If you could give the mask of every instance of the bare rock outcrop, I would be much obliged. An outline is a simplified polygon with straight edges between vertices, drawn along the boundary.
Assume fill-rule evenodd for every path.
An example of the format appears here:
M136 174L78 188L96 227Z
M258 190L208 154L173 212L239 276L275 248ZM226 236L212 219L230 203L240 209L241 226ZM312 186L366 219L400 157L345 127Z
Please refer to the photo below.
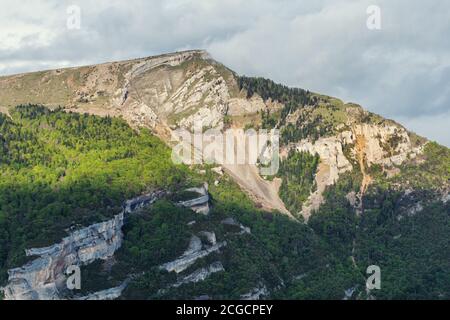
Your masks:
M38 258L20 268L9 270L9 280L8 284L4 289L5 299L10 300L52 300L61 298L59 292L63 288L66 279L65 275L66 269L70 266L76 265L80 266L89 264L98 259L107 259L113 256L117 249L121 247L123 235L121 230L124 223L124 214L122 213L111 220L101 223L95 224L83 229L74 232L69 236L65 238L58 244L49 247L36 249L30 249L26 251L27 256L38 256Z
M260 300L269 295L269 291L265 285L260 284L259 286L255 288L251 291L243 295L240 296L241 300L254 301Z
M199 197L185 201L182 201L178 202L178 206L189 208L195 212L205 215L208 215L210 211L210 207L209 202L210 199L208 191L208 185L206 182L203 187L197 188L190 188L184 191L198 193Z
M369 168L372 164L393 165L400 165L409 158L413 158L422 152L422 147L413 147L408 132L403 128L396 125L384 124L380 125L368 124L360 124L353 127L351 138L354 143L358 136L365 138L365 151L364 149L366 163Z
M151 193L150 193L125 201L124 206L124 210L126 214L130 214L138 210L148 206L152 204L162 197L166 194L164 191L156 191Z
M198 283L198 282L206 280L212 274L225 271L225 270L221 262L215 262L208 266L197 270L181 279L176 283L171 286L175 288L176 288L189 283Z
M121 285L117 287L108 289L93 293L83 297L78 298L75 300L87 300L96 301L113 300L118 299L126 288L128 286L129 280L127 280Z
M351 171L353 167L349 160L345 156L343 150L343 145L349 137L345 134L338 135L340 136L323 138L313 143L309 140L303 140L295 146L296 150L302 152L307 152L313 155L318 154L321 160L315 180L316 184L316 191L312 193L303 206L301 214L308 220L313 211L317 210L323 202L323 193L328 185L330 186L336 183L339 178L339 175L345 172Z
M374 164L379 164L386 167L390 167L401 164L408 159L413 158L422 152L422 147L413 147L410 140L408 133L405 129L397 125L384 123L379 125L371 124L363 124L353 125L352 130L343 131L334 136L321 138L314 142L308 139L300 142L295 145L295 150L319 155L321 160L318 171L316 175L316 183L317 189L309 198L304 205L302 210L302 214L307 220L313 211L317 210L323 202L323 193L327 187L335 184L341 174L353 170L353 166L349 160L359 161L364 179L361 193L363 193L371 182L371 178L366 173L365 166L369 167ZM344 155L344 148L347 148L351 152ZM353 159L347 159L348 155Z
M322 138L315 142L314 143L309 140L302 141L296 145L297 151L307 152L313 155L318 154L322 162L329 167L329 172L326 183L330 185L334 184L338 179L340 174L344 172L350 171L354 168L345 156L343 150L343 144L346 138L346 135L340 135L336 137L332 137Z
M233 116L239 116L243 115L256 113L262 111L266 109L266 105L262 98L258 95L254 95L251 99L235 98L229 100L228 105L229 106L228 111L228 115Z
M217 244L217 240L216 235L214 232L203 231L199 233L199 236L203 237L212 245L213 245Z
M145 206L151 205L165 193L158 191L150 194L138 197L125 202L123 211L112 219L105 222L95 224L73 232L59 243L45 248L35 248L26 250L26 256L31 257L38 257L27 264L19 268L9 270L8 284L3 289L6 300L54 300L64 298L62 293L66 288L66 271L69 266L83 266L88 265L97 260L106 260L114 256L115 252L121 247L123 239L122 228L124 224L125 214L129 214Z

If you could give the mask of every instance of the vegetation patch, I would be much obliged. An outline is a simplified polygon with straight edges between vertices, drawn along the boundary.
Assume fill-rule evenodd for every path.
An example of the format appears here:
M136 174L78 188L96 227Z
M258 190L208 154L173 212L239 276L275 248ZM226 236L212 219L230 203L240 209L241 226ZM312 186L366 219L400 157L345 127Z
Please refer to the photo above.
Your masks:
M314 190L315 186L315 178L318 166L320 162L320 158L317 154L314 156L306 152L301 152L291 151L286 159L281 162L278 176L283 179L280 191L280 196L290 212L301 212L303 204Z

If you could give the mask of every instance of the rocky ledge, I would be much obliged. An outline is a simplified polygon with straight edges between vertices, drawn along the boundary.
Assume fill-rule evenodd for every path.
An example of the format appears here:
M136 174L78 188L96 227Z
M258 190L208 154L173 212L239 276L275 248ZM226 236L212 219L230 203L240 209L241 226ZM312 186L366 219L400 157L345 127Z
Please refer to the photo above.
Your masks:
M26 250L26 256L31 257L38 257L20 268L8 270L9 277L8 283L3 290L6 300L55 300L63 298L66 287L66 271L69 266L86 266L97 260L105 260L112 257L122 244L123 238L122 228L124 224L126 214L129 214L144 207L152 204L164 194L164 192L155 192L150 194L138 197L125 202L123 211L112 219L105 222L94 224L88 227L73 232L59 243L45 248L37 248Z

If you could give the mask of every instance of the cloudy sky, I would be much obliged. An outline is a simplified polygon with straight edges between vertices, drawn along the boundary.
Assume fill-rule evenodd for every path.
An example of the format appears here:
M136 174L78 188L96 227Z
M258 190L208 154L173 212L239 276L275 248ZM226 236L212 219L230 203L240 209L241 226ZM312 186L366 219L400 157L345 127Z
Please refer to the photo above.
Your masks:
M398 121L414 131L450 147L450 0L188 0L46 0L0 0L0 75L66 66L80 65L147 56L180 50L199 48L207 49L214 57L240 74L264 76L291 86L297 86L362 104L365 108ZM381 30L369 30L367 7L375 5L381 9ZM73 5L81 9L80 29L67 28L68 8Z

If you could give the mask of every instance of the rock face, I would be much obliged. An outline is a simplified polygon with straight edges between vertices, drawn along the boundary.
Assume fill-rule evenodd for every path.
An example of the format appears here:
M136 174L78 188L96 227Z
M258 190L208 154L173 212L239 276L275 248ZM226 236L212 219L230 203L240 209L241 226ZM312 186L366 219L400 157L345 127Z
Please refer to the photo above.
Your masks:
M153 203L165 193L159 191L126 201L122 212L109 221L95 224L77 231L73 232L59 243L49 247L25 250L28 257L37 256L37 258L24 266L16 269L9 270L9 280L7 285L4 289L5 300L53 300L62 298L62 293L66 288L66 271L69 266L85 266L97 260L105 260L111 258L122 245L123 237L122 228L124 224L125 214L129 214ZM118 292L118 288L103 292L103 296L114 296L113 292ZM101 297L102 293L96 296Z
M126 288L129 282L128 280L118 287L113 288L93 293L87 296L82 297L80 298L75 299L77 300L114 300L118 298L122 295L122 293Z
M210 211L210 207L209 202L210 199L208 191L208 185L205 183L203 187L199 188L191 188L184 191L191 192L193 192L199 194L199 197L190 200L184 201L179 202L178 205L184 207L189 208L195 212L198 213L205 215L208 215Z
M203 231L199 233L199 236L206 238L207 241L212 245L218 244L217 243L217 241L216 236L214 232Z
M413 158L422 152L422 147L413 148L408 133L405 129L397 125L383 123L378 125L372 124L350 124L352 130L345 130L334 136L321 138L314 142L308 139L301 141L293 146L298 151L307 152L313 155L318 153L321 161L316 177L316 182L317 190L313 192L303 207L301 212L305 219L309 218L313 211L317 210L323 202L323 193L327 187L336 183L340 175L346 172L353 170L353 166L347 157L350 156L355 161L359 162L364 177L362 194L371 182L371 178L365 173L365 168L377 164L387 167L401 164L409 158ZM350 150L349 154L344 154L344 147Z
M239 116L243 115L256 113L259 111L265 110L267 107L265 103L262 98L256 95L251 98L252 99L235 98L228 100L228 115L235 116Z
M36 256L37 258L24 266L16 269L9 270L9 280L7 286L3 289L6 300L54 300L63 299L66 288L66 271L69 266L85 266L97 260L106 260L114 256L115 252L121 247L123 239L122 228L124 224L125 216L152 204L164 195L164 191L157 191L124 202L123 212L108 221L96 224L73 232L59 243L45 248L37 248L26 250L26 255L30 257ZM180 258L161 266L161 268L179 273L187 269L199 259L219 250L227 244L225 241L218 244L215 233L205 231L198 234L208 241L204 245L199 237L193 235L189 247ZM94 293L78 299L85 300L108 300L117 299L129 283L125 281L121 286ZM213 273L223 271L223 267L219 262L208 267L197 271L181 280L179 287L185 283L201 281ZM181 204L194 209L208 205L209 198L207 185L200 188L191 188L186 191L197 192L202 197Z
M217 262L213 263L207 267L199 269L183 278L172 286L176 288L189 283L196 283L202 281L206 279L212 274L220 272L225 271L225 270L221 262Z
M408 133L404 128L398 126L386 124L378 125L362 124L354 126L353 133L350 137L353 144L358 136L365 138L365 151L364 149L366 163L369 167L373 164L392 165L400 165L410 157L415 157L423 151L421 147L414 148L411 143Z
M336 137L329 137L320 139L314 143L308 140L305 140L296 145L297 151L307 152L313 155L318 154L322 162L329 167L329 174L326 181L327 185L333 185L338 179L340 174L351 170L354 168L345 156L343 150L343 145L346 140L346 134L342 134Z
M134 126L144 126L159 129L164 125L168 130L171 126L192 129L195 122L199 122L205 127L221 128L224 117L228 109L228 102L231 97L229 84L232 79L232 73L217 63L204 51L195 50L153 58L148 58L133 65L130 71L126 73L124 86L119 89L114 100L118 112L124 115L125 119Z
M9 271L9 282L4 291L6 300L51 300L60 298L59 291L64 287L66 278L64 274L67 268L74 265L78 266L90 264L98 259L107 259L113 256L117 249L121 247L123 235L121 230L124 222L124 215L122 212L113 219L103 223L99 223L74 232L69 236L63 239L61 243L46 248L32 249L26 251L27 256L37 256L39 257L21 268L13 269Z
M218 251L223 247L227 245L226 241L213 244L215 245L203 245L201 239L194 235L191 239L189 247L179 258L171 262L163 264L160 268L165 270L169 272L173 272L180 273L187 269L191 266L198 260L207 256L214 252Z
M353 166L347 158L343 151L345 146L351 146L353 160L357 159L357 152L355 146L358 136L365 140L364 157L366 165L370 167L372 164L395 165L399 165L406 161L408 157L414 157L421 153L421 147L413 148L408 134L406 130L397 126L385 124L381 125L361 124L353 126L352 131L344 131L334 136L321 138L313 143L309 140L304 140L294 146L297 150L319 155L322 162L328 166L330 170L327 182L328 186L334 184L338 179L340 174L352 170Z
M140 196L130 200L126 201L124 205L124 210L126 214L130 214L138 210L148 206L152 204L162 197L165 193L164 191L157 191L152 193Z
M269 294L269 292L266 286L261 284L261 285L255 288L250 292L240 296L241 300L245 300L252 301L260 300L266 296L270 295Z
M318 209L323 202L323 193L327 186L334 185L339 178L339 175L353 169L353 166L345 156L343 150L343 144L347 142L348 136L345 132L339 136L333 137L322 138L315 142L314 143L309 140L303 140L295 146L296 151L307 152L313 155L318 154L321 160L318 171L315 178L317 187L316 191L312 193L304 205L301 213L305 219L309 218L313 211Z

